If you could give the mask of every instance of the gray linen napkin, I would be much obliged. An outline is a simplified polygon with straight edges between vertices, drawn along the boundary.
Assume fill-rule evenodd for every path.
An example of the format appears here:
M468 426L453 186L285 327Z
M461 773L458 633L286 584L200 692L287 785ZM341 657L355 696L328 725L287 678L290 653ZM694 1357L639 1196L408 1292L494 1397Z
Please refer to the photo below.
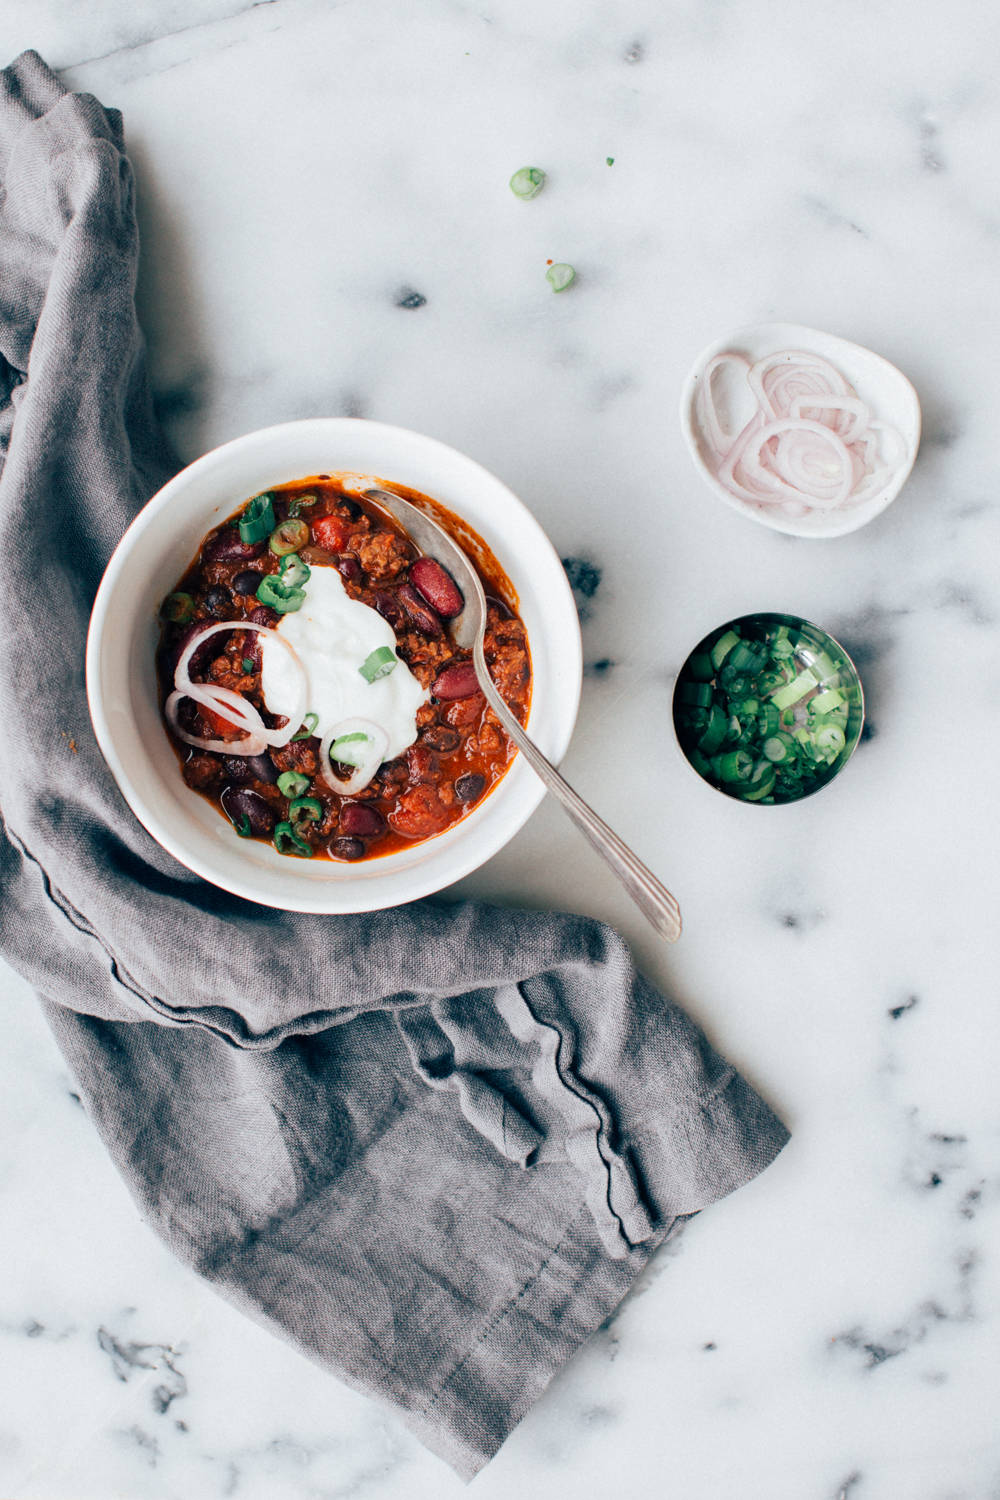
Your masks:
M129 812L102 760L88 725L82 658L89 608L108 556L135 513L171 470L151 414L133 298L138 245L120 115L66 90L33 52L0 75L0 624L2 800L0 951L34 984L94 1121L141 1210L176 1253L234 1301L354 1386L393 1403L416 1434L468 1478L494 1453L564 1361L611 1312L673 1224L743 1184L768 1164L787 1139L784 1127L684 1016L638 976L619 937L581 917L431 901L366 916L326 918L261 909L203 883L163 853Z

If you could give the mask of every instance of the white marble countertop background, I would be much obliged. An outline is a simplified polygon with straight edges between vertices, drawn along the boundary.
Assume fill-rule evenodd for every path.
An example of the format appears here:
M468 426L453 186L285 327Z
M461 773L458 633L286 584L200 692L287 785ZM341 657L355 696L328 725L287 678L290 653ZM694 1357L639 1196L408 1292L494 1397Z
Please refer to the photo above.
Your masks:
M591 564L583 708L565 772L679 894L687 924L682 944L663 950L552 805L461 890L488 898L583 909L620 927L652 979L677 996L789 1121L794 1141L764 1177L693 1222L653 1264L611 1325L573 1361L473 1487L490 1498L675 1500L995 1500L1000 1494L1000 1140L996 828L1000 825L1000 526L997 499L1000 16L977 0L839 0L820 8L779 0L639 0L323 3L318 0L107 0L98 8L0 0L4 51L35 46L68 82L122 109L138 177L143 245L140 309L167 431L183 460L254 426L310 414L359 414L424 430L472 454L521 494L565 556ZM459 1496L464 1487L395 1420L244 1320L170 1257L140 1220L100 1147L25 985L4 969L5 1043L0 1061L0 1495L5 1500L347 1500ZM764 531L717 504L693 474L675 414L682 378L699 348L730 327L775 317L827 328L885 353L914 380L925 408L925 445L903 497L873 525L834 543L801 542ZM672 673L704 630L754 607L801 612L856 649L868 694L872 734L835 787L795 808L737 806L700 785L675 754L668 716ZM537 201L517 203L506 179L527 162L550 173ZM556 298L543 278L547 258L574 263L579 282Z

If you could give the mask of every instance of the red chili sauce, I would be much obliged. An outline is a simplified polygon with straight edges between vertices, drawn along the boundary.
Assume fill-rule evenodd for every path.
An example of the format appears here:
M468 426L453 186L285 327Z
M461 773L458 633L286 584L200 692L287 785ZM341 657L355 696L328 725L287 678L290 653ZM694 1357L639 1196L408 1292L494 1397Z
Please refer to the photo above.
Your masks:
M402 756L381 765L368 785L348 798L330 788L319 767L320 740L303 725L300 738L255 756L240 755L241 728L187 697L177 709L178 725L196 737L233 743L231 755L187 746L167 725L186 784L216 805L241 836L273 843L284 853L349 861L385 855L436 835L467 816L504 774L515 750L475 682L471 651L457 647L447 631L447 585L425 566L410 574L420 555L400 524L372 501L346 492L333 476L320 475L269 490L276 527L296 518L305 525L292 528L297 554L308 567L337 567L348 595L376 609L394 629L397 654L432 697L416 711L417 740ZM261 691L261 635L237 628L243 619L274 628L281 616L256 597L264 576L278 574L284 559L272 550L270 537L246 543L238 527L243 509L206 536L195 559L166 600L158 660L162 705L174 688L174 674L181 652L206 626L233 621L233 633L216 632L191 658L189 678L235 691L252 703L268 728L280 729L288 720L268 713ZM426 496L395 485L386 486L427 511L460 543L479 574L489 605L484 651L493 681L520 722L526 721L531 689L530 653L513 586L484 542L460 519ZM298 773L294 796L285 795L277 781L284 772ZM352 768L333 764L333 774L345 780Z

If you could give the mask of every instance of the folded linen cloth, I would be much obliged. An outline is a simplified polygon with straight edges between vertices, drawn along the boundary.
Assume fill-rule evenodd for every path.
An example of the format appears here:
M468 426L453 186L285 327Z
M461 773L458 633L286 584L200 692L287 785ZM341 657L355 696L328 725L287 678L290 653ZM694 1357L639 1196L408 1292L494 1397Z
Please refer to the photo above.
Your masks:
M641 979L615 933L581 917L431 901L365 916L329 918L262 909L203 883L159 848L129 812L101 758L89 726L82 670L89 606L111 551L135 513L172 470L151 413L133 297L138 245L120 115L65 89L34 52L0 74L0 625L2 804L0 951L34 984L94 1121L141 1210L175 1251L226 1295L357 1388L391 1402L420 1437L468 1478L492 1455L564 1361L611 1312L671 1226L747 1181L769 1163L787 1138L784 1127L680 1011Z

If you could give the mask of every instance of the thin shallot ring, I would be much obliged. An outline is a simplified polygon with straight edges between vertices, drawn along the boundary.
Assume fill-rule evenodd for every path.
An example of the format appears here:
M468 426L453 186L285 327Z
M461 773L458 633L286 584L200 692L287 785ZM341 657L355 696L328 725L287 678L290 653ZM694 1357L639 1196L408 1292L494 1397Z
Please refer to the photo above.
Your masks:
M322 737L319 753L320 773L332 790L345 797L353 796L369 785L382 762L388 746L388 735L382 727L374 722L363 718L352 718L340 722ZM355 768L354 773L345 781L334 776L331 767L330 751L334 740L345 734L363 732L372 742L372 749L360 767Z
M698 396L698 401L708 442L717 461L724 458L735 437L724 432L715 403L712 391L712 379L717 370L729 363L737 364L743 368L745 373L750 370L750 362L744 356L734 352L726 352L713 357L702 373Z
M843 427L835 429L846 444L859 442L871 425L871 415L869 406L856 396L843 396L830 394L826 396L798 396L792 399L789 405L789 416L796 418L804 417L806 409L819 410L834 410L843 412L847 419Z
M182 728L178 719L178 705L183 699L194 695L178 689L169 695L164 706L164 713L175 736L184 742L197 748L219 754L260 755L266 748L265 742L257 736L248 732L244 738L232 741L205 738L192 735ZM212 702L205 703L202 698L193 699L216 711Z
M783 410L774 404L771 391L767 387L767 377L773 370L787 377L793 373L798 374L804 371L812 372L814 376L824 376L828 383L828 394L855 394L843 375L833 366L819 357L806 352L790 350L777 352L753 363L747 373L748 383L761 408L776 418L787 414L787 409Z
M217 711L221 717L237 727L250 730L267 745L277 748L287 745L302 724L306 708L308 688L306 673L296 651L280 633L270 627L246 620L220 622L209 626L191 639L179 657L174 678L175 689L188 696L195 696L189 691L193 687L207 687L212 690L213 684L193 683L188 670L193 654L212 636L222 632L251 631L277 641L289 655L298 671L298 692L294 712L288 716L287 724L279 729L267 729L254 705L243 699L241 708L225 700ZM219 688L219 692L228 693L233 691Z
M836 452L841 464L841 477L835 491L829 495L823 495L814 490L806 490L780 476L782 483L787 486L790 498L806 501L822 509L832 508L846 499L854 485L854 471L849 450L838 434L823 423L789 417L764 425L753 437L753 441L748 443L743 458L759 461L759 453L764 444L785 433L808 432L829 445Z

